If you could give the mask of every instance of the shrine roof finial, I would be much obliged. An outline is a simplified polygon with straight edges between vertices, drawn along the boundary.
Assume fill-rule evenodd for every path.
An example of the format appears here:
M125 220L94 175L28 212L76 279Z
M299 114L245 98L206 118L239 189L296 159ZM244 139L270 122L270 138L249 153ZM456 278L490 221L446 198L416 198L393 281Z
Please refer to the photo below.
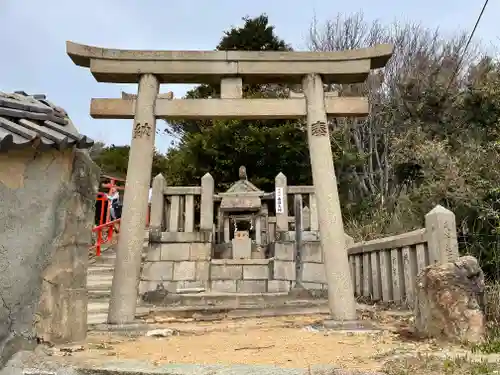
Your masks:
M239 179L242 180L248 180L246 169L246 167L244 166L240 166L239 171Z

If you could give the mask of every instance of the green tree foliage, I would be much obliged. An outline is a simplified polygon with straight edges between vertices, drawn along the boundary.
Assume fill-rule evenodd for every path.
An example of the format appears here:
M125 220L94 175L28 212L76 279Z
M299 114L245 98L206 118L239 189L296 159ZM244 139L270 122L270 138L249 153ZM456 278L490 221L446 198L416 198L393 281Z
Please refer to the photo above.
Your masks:
M284 122L278 126L266 126L259 123L249 123L241 121L214 121L212 126L204 132L187 136L184 142L179 148L170 150L168 154L168 169L167 178L169 183L175 185L199 185L200 178L207 172L211 173L219 190L226 189L237 179L239 165L245 165L250 179L260 188L269 191L274 191L274 181L276 174L282 171L288 178L289 184L310 184L310 169L308 155L304 152L307 148L304 131L296 122Z
M484 269L491 276L498 277L500 253L499 218L500 148L498 144L500 109L500 65L484 54L476 44L465 50L468 35L445 36L436 31L423 28L419 25L405 24L384 25L366 22L361 13L347 17L341 16L322 25L312 25L310 41L312 49L324 51L364 47L380 43L392 43L395 47L395 54L383 72L374 72L364 85L334 87L344 95L367 94L372 102L372 109L368 118L359 120L338 119L339 124L334 133L338 150L336 164L341 170L339 179L348 232L360 239L367 239L403 232L423 226L424 215L438 203L455 212L461 250L478 256Z
M224 189L237 178L237 172L240 165L245 165L250 179L262 189L273 190L274 178L280 171L286 174L290 184L311 184L309 162L305 134L301 124L296 122L269 120L267 121L184 121L172 124L172 131L181 136L181 141L177 148L171 149L167 155L169 172L167 176L169 183L181 185L198 185L202 175L208 172L212 174L219 189ZM280 51L291 50L289 46L277 36L266 15L261 15L255 18L244 18L243 27L234 27L224 33L216 50ZM283 96L283 87L276 85L244 85L244 97ZM187 93L188 98L220 97L220 86L202 85Z
M233 27L229 30L225 31L221 40L215 49L220 51L231 50L262 51L284 51L292 49L283 40L276 36L274 26L270 25L268 17L264 14L254 18L246 17L242 19L244 23L242 27ZM181 136L187 133L198 133L207 128L212 127L212 121L201 121L185 120L170 123L165 131L176 136ZM211 85L203 84L187 92L186 98L196 99L197 98L216 98L220 97L220 85ZM250 93L255 94L256 92L269 91L267 85L256 86L244 85L244 95L246 96Z

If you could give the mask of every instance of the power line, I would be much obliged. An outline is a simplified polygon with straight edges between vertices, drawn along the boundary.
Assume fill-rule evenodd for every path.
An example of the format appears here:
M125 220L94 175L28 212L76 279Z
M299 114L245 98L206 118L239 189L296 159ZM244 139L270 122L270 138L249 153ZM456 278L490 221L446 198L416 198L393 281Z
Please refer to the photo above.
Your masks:
M466 52L471 42L479 24L481 20L487 5L488 5L489 0L485 0L485 2L479 15L477 19L473 29L468 39L464 49L461 57L452 75L445 92L445 95L447 95L448 91L460 68L465 57Z

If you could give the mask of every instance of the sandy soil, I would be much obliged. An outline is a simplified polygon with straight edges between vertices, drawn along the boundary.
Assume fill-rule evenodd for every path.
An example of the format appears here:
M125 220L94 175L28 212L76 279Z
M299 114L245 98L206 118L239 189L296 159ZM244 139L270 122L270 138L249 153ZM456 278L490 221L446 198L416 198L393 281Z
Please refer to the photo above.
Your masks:
M311 324L322 321L323 316L309 316L305 317L291 317L198 323L190 322L171 322L162 324L162 328L169 328L178 331L178 335L162 338L144 337L126 337L108 333L90 333L84 351L73 353L74 359L92 363L123 359L147 361L156 365L170 363L226 364L264 364L296 368L306 368L310 365L329 364L352 369L380 369L385 359L391 354L415 351L418 346L422 349L433 347L432 343L421 343L403 342L395 335L387 331L380 333L348 334L329 331L316 331L306 328Z

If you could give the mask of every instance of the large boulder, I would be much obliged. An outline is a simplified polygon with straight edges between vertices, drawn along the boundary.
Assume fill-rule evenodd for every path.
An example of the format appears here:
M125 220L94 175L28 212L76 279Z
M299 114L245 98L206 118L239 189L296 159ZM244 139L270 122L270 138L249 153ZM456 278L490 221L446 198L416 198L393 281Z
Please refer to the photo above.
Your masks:
M90 158L87 152L82 150L50 150L43 153L32 148L0 154L0 367L16 352L33 346L40 339L56 343L85 340L87 329L87 299L86 276L88 261L88 249L91 245L91 231L94 220L95 194L97 190L100 170Z
M451 341L477 343L483 340L485 332L485 321L483 300L485 287L484 280L484 275L476 259L471 256L464 256L453 262L428 266L417 276L417 298L415 306L416 312L415 327L418 334L426 337L443 338Z

